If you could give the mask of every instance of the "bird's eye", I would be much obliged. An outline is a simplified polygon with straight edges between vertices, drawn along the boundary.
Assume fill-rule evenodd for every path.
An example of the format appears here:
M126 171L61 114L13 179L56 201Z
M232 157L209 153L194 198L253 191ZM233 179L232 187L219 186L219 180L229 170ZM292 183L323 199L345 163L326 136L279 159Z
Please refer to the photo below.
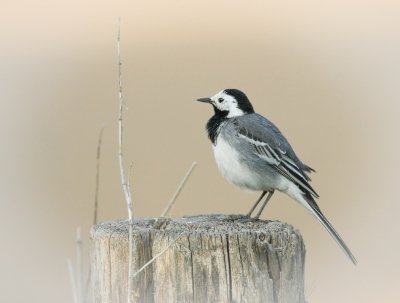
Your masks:
M220 103L224 101L224 99L223 98L219 98L218 101Z

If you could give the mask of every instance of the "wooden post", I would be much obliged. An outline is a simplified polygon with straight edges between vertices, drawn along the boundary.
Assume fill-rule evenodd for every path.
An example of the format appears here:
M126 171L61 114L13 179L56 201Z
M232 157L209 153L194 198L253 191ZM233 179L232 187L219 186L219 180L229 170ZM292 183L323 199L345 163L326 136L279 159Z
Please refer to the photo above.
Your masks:
M305 303L304 292L304 271L305 249L300 232L289 225L278 221L252 221L237 215L202 215L187 217L173 221L167 218L153 219L149 218L135 219L133 227L134 248L133 273L175 241L169 248L134 278L133 303L181 303L193 302L249 303L253 302L274 303ZM91 229L91 258L93 297L93 303L125 303L127 298L129 252L128 241L128 221L102 222Z

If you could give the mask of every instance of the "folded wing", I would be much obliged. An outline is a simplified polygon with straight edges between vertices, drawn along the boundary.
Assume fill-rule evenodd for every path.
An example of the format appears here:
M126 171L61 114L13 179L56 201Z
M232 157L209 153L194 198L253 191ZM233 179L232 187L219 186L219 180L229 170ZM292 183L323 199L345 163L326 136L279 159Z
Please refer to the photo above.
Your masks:
M264 138L269 135L269 140L262 139L258 136L254 134L247 128L236 123L237 129L237 136L245 140L254 147L254 153L271 165L282 175L296 184L301 189L309 193L315 197L319 198L318 194L313 189L308 182L310 179L299 167L295 162L295 161L288 156L277 139L271 134L263 133Z

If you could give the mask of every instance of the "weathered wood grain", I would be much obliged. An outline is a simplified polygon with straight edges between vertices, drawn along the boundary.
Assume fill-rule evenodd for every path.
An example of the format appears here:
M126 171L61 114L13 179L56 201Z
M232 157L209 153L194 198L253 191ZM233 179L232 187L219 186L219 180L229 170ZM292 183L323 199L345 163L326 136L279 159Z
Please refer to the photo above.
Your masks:
M277 221L252 221L237 215L200 215L172 221L166 218L154 219L146 218L134 220L134 272L138 270L179 236L175 243L144 270L134 278L133 302L142 303L162 302L169 303L185 302L192 303L208 302L245 303L259 302L272 303L305 303L304 294L304 270L305 248L300 233L288 224ZM127 294L128 260L128 225L127 221L103 222L93 227L91 233L91 254L93 303L113 303L126 302Z

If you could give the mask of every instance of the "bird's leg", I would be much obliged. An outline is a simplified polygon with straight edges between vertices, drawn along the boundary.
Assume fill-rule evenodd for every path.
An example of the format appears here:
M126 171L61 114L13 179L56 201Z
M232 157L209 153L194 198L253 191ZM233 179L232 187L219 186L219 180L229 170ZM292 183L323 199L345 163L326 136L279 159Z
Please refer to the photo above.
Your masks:
M274 192L275 191L270 191L266 199L259 212L254 218L254 219L258 220L260 215L261 215L262 212L268 202L272 196Z
M267 192L268 191L263 191L260 197L253 206L250 210L245 217L250 218L251 215L254 210L257 206L261 200L265 195Z

